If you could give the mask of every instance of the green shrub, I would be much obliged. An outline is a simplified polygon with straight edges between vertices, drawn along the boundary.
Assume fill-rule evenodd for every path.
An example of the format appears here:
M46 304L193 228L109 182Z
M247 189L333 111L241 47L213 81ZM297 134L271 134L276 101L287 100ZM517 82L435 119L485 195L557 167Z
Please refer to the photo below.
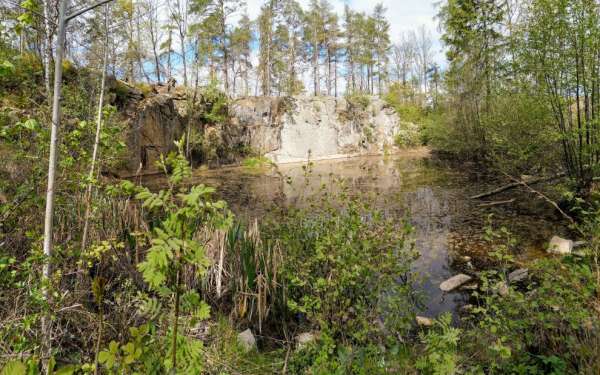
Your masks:
M241 164L245 167L247 168L256 170L257 169L261 169L268 166L272 164L271 160L263 156L259 156L257 157L249 157L244 159Z
M394 145L400 148L409 147L413 147L418 146L422 144L422 137L420 131L420 127L413 123L401 121L400 126L396 133L394 137Z
M471 324L464 334L465 356L472 359L467 366L482 369L489 373L596 373L600 367L600 353L597 349L600 345L600 319L593 307L598 291L599 285L590 262L572 257L543 259L533 262L529 267L530 279L525 286L509 285L507 293L498 293L498 283L507 282L506 273L515 260L510 251L518 244L507 230L498 231L488 228L488 238L505 239L504 243L494 248L491 254L497 263L496 268L481 273L482 289L474 293L479 305L473 309Z
M459 356L458 349L458 342L460 337L461 331L451 326L452 318L451 313L447 313L435 320L433 328L426 333L420 333L420 339L424 346L424 351L416 361L416 368L420 370L422 374L441 375L451 375L457 373Z
M349 105L353 108L364 111L371 103L371 99L369 95L363 93L357 92L353 92L355 93L350 93L346 94L345 98Z
M352 196L348 187L341 183L340 192L332 195L328 194L311 202L309 209L292 210L284 217L272 222L266 229L270 240L280 242L286 260L283 266L283 283L286 287L287 305L291 311L307 318L310 324L328 332L332 337L343 342L366 343L393 337L401 337L406 335L413 322L415 309L411 265L417 255L408 238L410 226L390 219L372 205L370 198L361 195Z

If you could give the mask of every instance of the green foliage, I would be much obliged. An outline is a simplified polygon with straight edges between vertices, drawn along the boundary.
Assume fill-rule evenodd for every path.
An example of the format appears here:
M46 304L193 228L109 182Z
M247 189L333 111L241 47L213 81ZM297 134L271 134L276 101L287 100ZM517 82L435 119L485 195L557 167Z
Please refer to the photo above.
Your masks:
M371 205L369 198L362 196L353 196L348 188L341 183L339 196L326 194L312 203L309 210L291 210L286 217L271 223L267 236L273 241L279 241L285 252L283 275L289 309L304 316L314 325L318 326L337 340L364 343L379 339L384 340L383 330L401 337L406 334L414 318L414 309L410 266L416 255L408 238L409 226L396 223L385 217L383 213ZM381 325L372 323L380 321Z
M417 124L422 124L426 115L426 111L423 102L424 100L412 85L404 85L400 83L394 83L390 85L387 93L383 97L387 104L393 108L398 114L402 121L411 122Z
M5 60L0 63L0 78L7 76L15 72L15 66L9 61Z
M208 124L221 124L227 121L228 107L228 100L226 95L219 88L219 83L213 79L208 86L207 86L200 92L202 108L201 113L201 120Z
M242 166L243 166L250 169L261 169L268 166L272 165L272 162L267 158L263 156L258 156L260 157L251 157L245 158L242 162Z
M129 329L130 341L122 345L112 340L106 349L102 350L99 354L98 360L106 369L109 374L141 373L150 374L156 374L160 373L161 363L161 359L156 351L159 347L151 331L152 325L148 323L137 327L132 327Z
M472 295L479 301L478 307L474 308L471 328L463 332L467 353L475 353L474 362L468 365L490 372L507 373L570 373L581 366L591 371L597 370L600 358L597 352L588 348L598 346L598 338L592 333L600 328L600 320L590 304L594 300L599 286L590 265L572 258L539 260L533 263L529 270L534 279L524 287L508 284L506 273L513 263L512 250L517 243L509 232L502 228L498 231L487 228L487 239L504 239L504 243L495 248L491 253L501 271L491 270L481 273L481 288ZM499 292L499 283L506 283L508 289L506 293Z
M400 119L400 125L394 137L394 144L398 147L402 148L407 147L414 147L428 142L424 134L423 129L435 120L435 110L425 108L423 95L418 93L412 85L404 85L400 83L393 83L389 88L387 93L383 97L387 104L395 110Z
M458 364L459 358L458 347L461 331L451 326L452 318L451 314L447 313L435 320L433 329L425 333L420 333L420 338L425 347L424 354L417 359L416 368L420 370L422 374L443 375L450 375L458 372Z
M370 96L366 94L358 92L354 92L352 93L347 93L345 96L346 101L347 101L351 108L355 108L360 111L365 111L371 102Z
M0 375L37 375L41 373L38 366L36 358L32 358L24 362L17 360L10 361L5 364L0 371ZM56 360L52 357L48 364L48 369L46 373L52 375L75 375L80 368L78 365L68 365L56 368Z
M186 269L193 270L195 277L202 278L210 264L204 243L198 239L199 231L208 228L225 229L230 225L232 218L225 202L210 199L214 189L203 185L193 186L188 189L183 189L182 182L191 175L191 169L183 154L184 139L176 143L179 152L160 159L159 165L166 172L170 170L169 188L155 193L146 188L139 188L135 197L153 217L154 224L152 230L148 235L151 245L144 261L138 264L138 268L149 287L164 297L174 298L172 328L169 334L172 344L166 353L168 357L161 362L168 369L175 366L186 371L196 371L201 365L200 342L177 335L179 313L187 311L190 315L190 324L207 319L210 309L200 298L196 291L182 288L181 274ZM124 354L122 363L129 364L136 360L138 355L143 355L132 343L122 346L121 350ZM119 350L115 342L102 356L108 368L114 367ZM180 307L180 294L182 303Z
M291 374L303 374L307 373L324 375L327 374L350 374L365 375L388 374L393 360L378 346L371 344L363 346L357 346L345 345L338 342L328 335L322 335L318 342L302 349L292 357L289 367Z

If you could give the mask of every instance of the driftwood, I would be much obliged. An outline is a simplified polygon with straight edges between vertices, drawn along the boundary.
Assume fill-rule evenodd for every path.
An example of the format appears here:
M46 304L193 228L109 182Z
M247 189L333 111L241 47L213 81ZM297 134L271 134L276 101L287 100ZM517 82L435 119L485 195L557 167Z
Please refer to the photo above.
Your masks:
M516 181L493 190L486 192L470 197L470 199L479 199L490 196L495 195L500 193L520 186L524 186L536 184L551 181L566 176L566 173L563 172L552 176L546 177L535 178L523 180Z

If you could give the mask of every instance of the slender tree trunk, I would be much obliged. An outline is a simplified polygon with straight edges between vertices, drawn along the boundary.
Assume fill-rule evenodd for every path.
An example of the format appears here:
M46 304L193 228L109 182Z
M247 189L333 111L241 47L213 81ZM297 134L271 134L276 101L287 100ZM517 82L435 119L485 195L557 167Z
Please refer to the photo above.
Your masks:
M53 41L51 24L50 17L50 0L44 0L44 23L45 31L44 54L44 78L46 93L49 106L52 104L52 96L50 84L51 75L52 51L52 41Z
M185 46L185 38L183 35L180 39L182 45L181 50L182 61L183 67L183 72L184 86L186 86L186 88L188 83L187 76L187 62Z
M331 54L331 50L328 46L327 51L327 66L328 70L327 75L327 95L331 97L332 85L332 63Z
M179 262L179 258L178 260L176 277L175 294L175 301L173 322L172 345L172 361L173 369L177 370L177 345L178 327L178 323L180 299L180 292L181 274Z
M137 17L136 18L136 30L137 34L136 53L136 57L138 62L139 68L140 71L146 80L149 85L151 81L151 80L143 65L142 56L140 48L141 44L140 20L140 19L141 18Z
M221 47L223 55L223 65L224 83L224 87L225 95L229 95L229 78L228 74L229 66L229 61L228 50L226 40L227 37L226 32L226 22L225 15L224 0L220 0L221 12L221 18L220 23L221 31Z
M172 78L172 66L171 62L172 44L172 31L169 27L169 33L167 47L168 48L167 53L167 70L168 78Z
M313 37L313 49L312 58L313 68L314 90L314 95L317 96L320 94L320 90L319 83L320 79L319 74L319 69L318 58L319 52L318 47L319 49L318 42L316 36L317 30L312 31L316 34Z
M335 97L338 97L338 79L337 74L338 76L337 59L338 59L337 54L334 61L334 93Z
M56 170L58 151L58 137L60 122L60 107L62 76L62 63L66 29L65 25L66 21L66 11L68 0L59 0L59 9L58 32L55 63L53 103L48 175L47 192L45 214L43 247L44 259L42 275L43 283L43 298L49 306L50 300L49 285L52 271L51 267L53 244L53 224ZM43 359L46 371L51 349L51 338L50 313L48 312L42 317Z
M160 63L157 47L159 42L157 36L157 30L155 29L157 26L157 21L154 12L151 16L152 18L150 22L150 34L152 46L154 60L155 66L155 73L157 81L160 85L161 82Z
M87 240L89 228L89 223L91 212L91 198L93 187L92 181L94 177L96 160L97 160L102 124L102 117L104 97L108 56L108 43L109 39L108 20L108 5L106 5L105 12L105 47L103 60L101 81L96 122L96 130L91 162L88 177L88 185L86 190L85 201L86 206L84 220L84 225L82 237L81 250L85 251L87 244Z

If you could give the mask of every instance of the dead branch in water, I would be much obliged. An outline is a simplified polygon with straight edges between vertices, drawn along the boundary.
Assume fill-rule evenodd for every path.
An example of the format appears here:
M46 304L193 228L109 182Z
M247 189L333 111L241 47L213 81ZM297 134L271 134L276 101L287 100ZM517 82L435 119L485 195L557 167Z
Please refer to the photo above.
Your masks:
M531 185L551 181L566 176L566 173L563 172L549 177L544 177L536 178L524 181L525 180L519 180L511 176L508 177L515 182L511 183L490 191L486 192L470 197L470 199L478 199L498 194L505 191L521 186L527 186Z
M526 182L522 180L519 180L505 173L504 173L507 177L513 180L517 184L525 187L531 192L537 195L551 205L566 219L576 228L576 223L574 219L560 208L558 204L554 201L549 198L544 194L532 188L530 185L533 182ZM538 180L535 182L539 182L539 178Z

